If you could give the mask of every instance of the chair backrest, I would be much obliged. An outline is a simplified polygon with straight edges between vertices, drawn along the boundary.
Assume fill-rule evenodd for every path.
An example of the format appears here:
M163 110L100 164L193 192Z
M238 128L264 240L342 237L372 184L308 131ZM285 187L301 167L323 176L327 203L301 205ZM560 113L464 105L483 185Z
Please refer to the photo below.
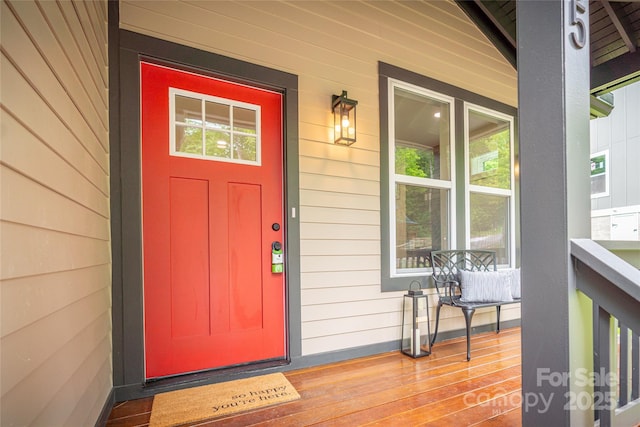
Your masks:
M440 287L447 283L458 282L458 271L462 270L469 271L497 271L495 251L481 250L441 250L431 252L432 273L438 293L441 291ZM449 290L447 286L445 293Z

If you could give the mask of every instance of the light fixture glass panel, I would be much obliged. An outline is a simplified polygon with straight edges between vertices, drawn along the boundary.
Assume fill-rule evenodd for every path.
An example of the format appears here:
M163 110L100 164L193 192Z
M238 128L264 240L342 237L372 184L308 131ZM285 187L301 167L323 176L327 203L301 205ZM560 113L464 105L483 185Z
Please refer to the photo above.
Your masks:
M256 154L257 140L255 136L242 135L234 134L233 141L233 158L243 160L256 161Z
M231 159L231 149L230 136L229 132L206 129L206 149L205 154L208 156Z
M175 128L175 151L177 152L202 155L203 151L202 140L202 128L196 127L176 125Z
M175 122L193 125L201 125L202 121L202 100L181 95L175 95Z
M430 267L430 252L433 250L448 249L449 219L448 213L449 197L449 190L441 189L400 184L396 184L396 269L399 273L406 269L425 268Z
M511 189L511 143L510 122L506 120L476 111L470 110L468 119L469 127L468 131L469 149L469 184L504 189Z
M233 127L235 132L238 132L254 134L256 133L256 111L252 109L248 109L239 107L233 107Z
M214 102L206 101L205 104L205 123L206 127L211 128L223 130L230 130L230 107L231 106Z
M496 259L498 264L503 265L509 264L509 197L500 196L476 193L470 193L470 245L471 249L491 250L496 252Z
M446 180L451 180L450 165L450 104L419 93L396 87L394 97L394 113L395 127L394 131L395 143L395 173L410 176Z

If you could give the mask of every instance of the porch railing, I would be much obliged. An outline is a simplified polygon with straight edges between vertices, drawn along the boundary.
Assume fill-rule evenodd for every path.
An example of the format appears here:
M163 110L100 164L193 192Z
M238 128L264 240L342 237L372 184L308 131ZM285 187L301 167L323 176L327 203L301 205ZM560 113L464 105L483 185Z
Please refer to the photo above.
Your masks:
M571 253L576 271L577 289L587 295L593 302L593 322L594 388L590 406L594 409L595 424L601 427L637 425L640 420L640 339L638 334L640 330L640 271L590 239L572 239L571 244Z

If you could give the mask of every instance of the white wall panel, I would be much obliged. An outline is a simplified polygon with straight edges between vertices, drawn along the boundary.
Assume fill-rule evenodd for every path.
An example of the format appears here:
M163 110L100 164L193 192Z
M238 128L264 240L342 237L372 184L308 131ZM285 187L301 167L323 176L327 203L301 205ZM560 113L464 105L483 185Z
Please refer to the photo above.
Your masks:
M590 120L590 131L591 153L608 150L609 154L608 176L609 182L609 195L591 199L592 211L597 211L624 208L640 204L640 170L637 166L640 161L640 123L638 119L640 112L640 81L612 91L615 107L608 117ZM597 223L592 223L592 234L605 238L611 232L602 233ZM601 216L602 212L598 212L597 217Z
M446 82L511 105L517 103L516 72L453 2L292 1L190 1L156 2L123 0L119 14L122 28L298 75L300 195L299 215L301 239L302 339L303 354L319 353L399 339L399 294L380 292L380 136L378 80L378 62L382 61ZM333 126L330 110L331 96L344 90L358 102L358 140L351 148L332 144ZM459 309L441 330L464 328L464 322ZM491 320L482 314L474 324ZM345 331L341 325L357 325ZM357 321L362 316L367 322Z

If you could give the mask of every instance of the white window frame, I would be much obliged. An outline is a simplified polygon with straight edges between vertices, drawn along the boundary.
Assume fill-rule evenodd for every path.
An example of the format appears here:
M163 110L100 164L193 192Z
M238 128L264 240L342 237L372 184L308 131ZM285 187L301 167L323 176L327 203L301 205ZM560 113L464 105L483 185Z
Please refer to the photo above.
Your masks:
M514 138L514 117L491 109L464 101L464 171L465 183L464 187L465 197L465 217L466 233L465 237L466 247L470 249L471 239L471 226L470 197L471 193L500 196L508 199L508 223L509 265L499 265L499 267L515 267L516 253L516 248L515 227L516 223L515 214L515 158L514 149L515 145ZM470 176L469 171L470 167L469 148L469 111L473 111L501 119L509 122L510 140L510 189L504 189L470 184Z
M388 112L389 128L388 142L389 168L388 172L389 180L389 258L390 278L422 276L431 269L425 268L406 268L400 273L396 267L396 184L404 184L421 187L448 190L448 232L447 237L450 248L455 244L456 232L455 211L456 213L455 175L455 98L438 93L412 84L389 78L388 83ZM395 88L399 88L419 94L448 104L450 109L449 137L450 165L450 181L395 174Z
M600 193L590 194L591 199L594 199L604 197L608 197L610 194L609 181L610 183L610 177L609 173L610 169L610 161L609 150L608 149L590 154L590 162L594 157L601 156L605 156L605 172L601 175L605 175L605 191ZM590 182L593 177L590 174ZM600 175L594 175L597 176L602 176Z
M170 137L169 150L171 156L184 157L205 160L256 166L261 166L261 106L257 105L209 95L171 87L168 94L169 98L169 133ZM200 100L202 113L201 122L203 141L203 152L205 148L205 131L206 127L204 103L208 101L229 106L230 107L230 143L233 148L233 138L234 134L246 135L251 136L256 138L256 161L248 160L218 157L201 154L188 153L176 151L175 146L176 139L175 132L176 123L175 116L175 98L179 95L184 96ZM233 129L233 107L237 107L255 111L256 113L256 134L251 134L235 131Z

